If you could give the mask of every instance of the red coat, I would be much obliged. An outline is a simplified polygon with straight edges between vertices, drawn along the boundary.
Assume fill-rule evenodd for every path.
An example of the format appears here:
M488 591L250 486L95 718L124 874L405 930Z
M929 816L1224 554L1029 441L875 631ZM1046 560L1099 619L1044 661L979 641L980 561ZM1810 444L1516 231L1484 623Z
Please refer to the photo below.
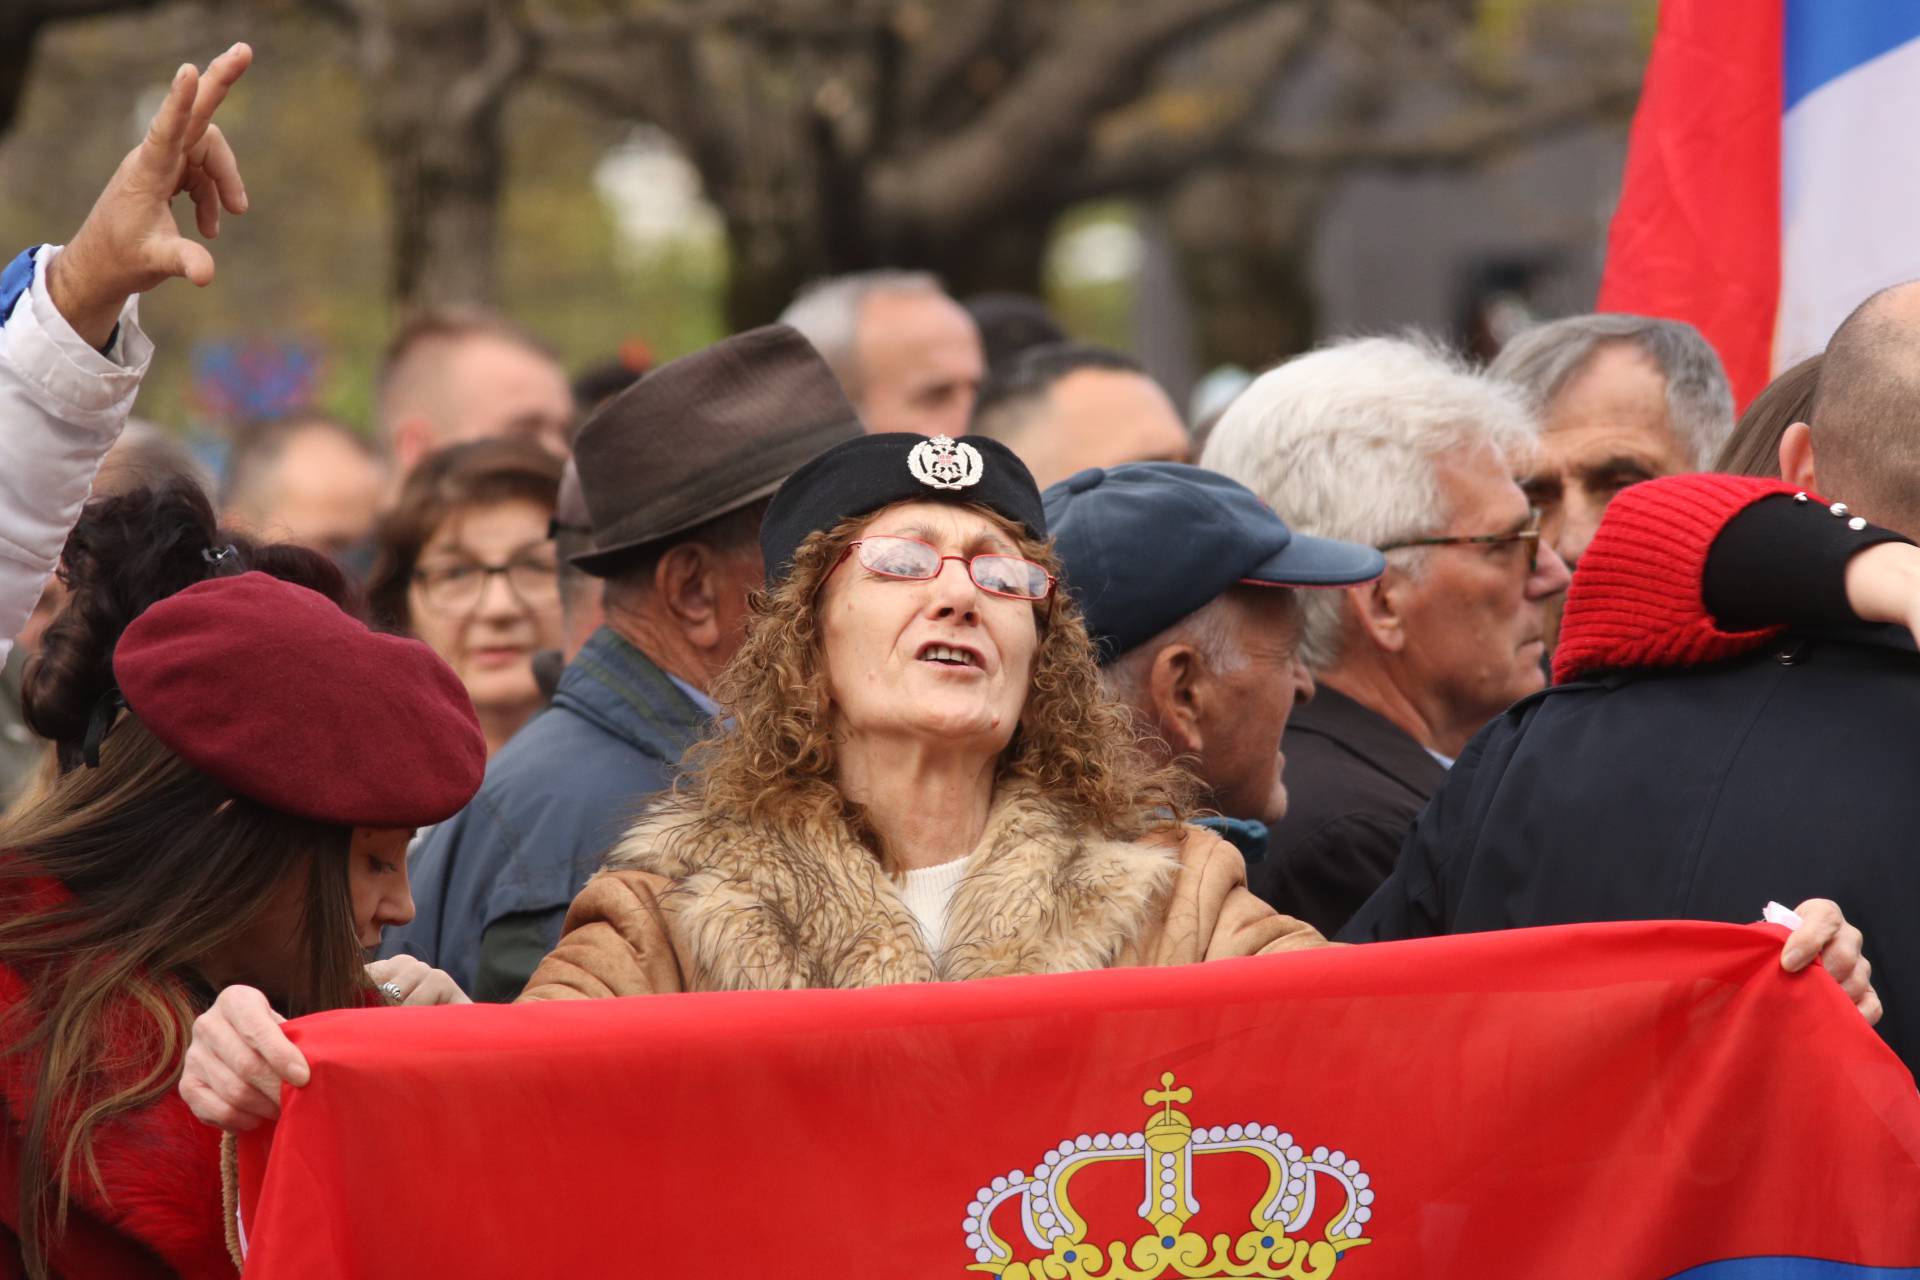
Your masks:
M83 1173L74 1178L67 1232L49 1249L53 1273L68 1280L141 1280L145 1277L232 1277L237 1273L225 1246L219 1132L199 1123L174 1091L143 1108L117 1117L94 1129L93 1148L102 1186ZM20 1144L37 1077L38 1061L28 1054L0 1061L0 1230L0 1277L25 1275L18 1248ZM27 984L16 970L0 965L0 1008L10 1020L27 995ZM138 1027L141 1015L128 1004L128 1026ZM7 1035L19 1035L20 1025L6 1022ZM49 885L49 895L64 892Z

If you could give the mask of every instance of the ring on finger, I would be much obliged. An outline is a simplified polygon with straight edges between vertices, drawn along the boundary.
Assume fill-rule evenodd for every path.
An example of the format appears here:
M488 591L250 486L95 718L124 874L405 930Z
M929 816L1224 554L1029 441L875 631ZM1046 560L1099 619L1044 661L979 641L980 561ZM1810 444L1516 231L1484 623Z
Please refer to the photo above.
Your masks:
M400 1003L406 995L395 981L387 981L379 984L377 990L392 1003Z

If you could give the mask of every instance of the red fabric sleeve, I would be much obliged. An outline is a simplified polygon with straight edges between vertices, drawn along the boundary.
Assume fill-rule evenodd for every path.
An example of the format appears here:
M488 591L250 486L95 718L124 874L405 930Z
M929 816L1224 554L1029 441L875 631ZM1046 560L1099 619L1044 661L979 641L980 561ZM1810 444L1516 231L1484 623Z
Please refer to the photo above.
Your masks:
M1760 498L1798 491L1782 481L1709 473L1665 477L1631 486L1614 498L1575 573L1568 594L1553 663L1555 682L1564 682L1591 671L1629 667L1690 665L1737 656L1768 642L1781 628L1731 633L1718 627L1703 602L1702 585L1709 548L1731 519Z

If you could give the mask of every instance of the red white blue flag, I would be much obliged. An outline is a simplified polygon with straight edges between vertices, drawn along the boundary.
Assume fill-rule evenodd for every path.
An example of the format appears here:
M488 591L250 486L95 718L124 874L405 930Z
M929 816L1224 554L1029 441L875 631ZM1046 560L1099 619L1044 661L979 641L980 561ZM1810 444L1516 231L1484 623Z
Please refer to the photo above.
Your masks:
M1880 287L1920 277L1920 4L1907 0L1664 0L1639 109L1634 122L1622 196L1613 222L1599 308L1686 319L1700 328L1721 354L1742 405L1782 368L1821 350L1851 308Z
M242 1142L241 1200L250 1246L246 1277L605 1276L1060 1280L1177 1277L1792 1280L1920 1279L1920 1100L1911 1077L1823 972L1783 973L1777 927L1671 923L1579 926L1320 950L1191 966L844 991L757 992L325 1014L287 1025L313 1066L311 1085L285 1092L278 1130Z

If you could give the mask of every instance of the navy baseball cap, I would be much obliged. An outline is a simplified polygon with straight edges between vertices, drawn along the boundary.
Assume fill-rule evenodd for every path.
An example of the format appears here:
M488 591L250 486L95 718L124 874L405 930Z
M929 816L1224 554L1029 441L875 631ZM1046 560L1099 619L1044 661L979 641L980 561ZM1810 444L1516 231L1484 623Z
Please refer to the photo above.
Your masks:
M1341 587L1370 581L1385 571L1384 555L1368 546L1297 534L1253 492L1223 475L1183 463L1151 462L1084 470L1047 489L1042 496L1047 523L1064 566L1064 583L1081 608L1103 663L1126 653L1239 584L1290 587Z

